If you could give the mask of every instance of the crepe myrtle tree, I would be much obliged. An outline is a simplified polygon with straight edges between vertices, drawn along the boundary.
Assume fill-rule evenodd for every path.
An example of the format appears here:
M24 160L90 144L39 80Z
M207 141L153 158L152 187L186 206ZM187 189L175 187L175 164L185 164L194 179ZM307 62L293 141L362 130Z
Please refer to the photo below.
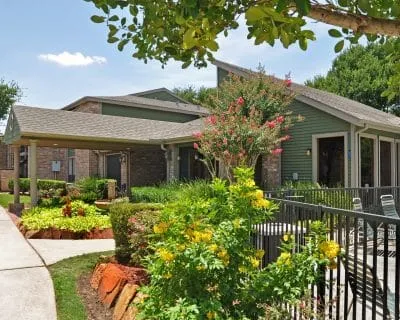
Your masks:
M280 80L266 76L263 69L246 78L241 77L231 74L221 85L217 93L209 97L211 115L205 118L204 131L194 133L194 137L198 140L194 143L194 147L203 155L203 161L212 175L216 175L216 159L225 170L224 174L231 183L233 179L233 169L240 166L254 168L259 156L271 154L276 155L282 153L281 143L290 139L287 131L296 119L287 109L295 96L289 87L291 83L290 79Z

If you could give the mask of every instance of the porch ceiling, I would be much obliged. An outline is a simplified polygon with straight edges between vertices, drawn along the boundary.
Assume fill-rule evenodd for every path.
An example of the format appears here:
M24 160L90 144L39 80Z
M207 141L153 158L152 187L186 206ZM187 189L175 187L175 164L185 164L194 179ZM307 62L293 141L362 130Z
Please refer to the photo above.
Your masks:
M84 149L111 150L124 150L134 145L142 145L166 143L170 140L174 142L178 139L192 139L193 132L198 131L202 125L202 121L195 121L187 123L179 123L104 115L60 110L37 108L22 106L14 106L10 114L3 140L5 144L24 145L29 144L29 140L37 140L37 146Z

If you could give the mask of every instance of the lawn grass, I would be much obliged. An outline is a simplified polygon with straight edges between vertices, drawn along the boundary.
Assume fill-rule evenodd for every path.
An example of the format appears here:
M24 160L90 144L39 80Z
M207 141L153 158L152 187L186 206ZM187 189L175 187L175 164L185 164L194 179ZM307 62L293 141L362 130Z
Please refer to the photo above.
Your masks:
M57 308L57 316L58 320L86 320L87 318L84 305L80 297L77 292L77 281L82 274L90 272L94 267L101 255L112 255L113 251L108 251L109 252L94 253L75 257L63 260L49 267L49 270L53 281L55 292Z
M0 204L3 208L7 209L8 207L8 203L12 203L14 199L14 198L13 194L5 193L0 193ZM25 195L21 195L20 198L21 203L30 203L31 199L30 200L30 196Z

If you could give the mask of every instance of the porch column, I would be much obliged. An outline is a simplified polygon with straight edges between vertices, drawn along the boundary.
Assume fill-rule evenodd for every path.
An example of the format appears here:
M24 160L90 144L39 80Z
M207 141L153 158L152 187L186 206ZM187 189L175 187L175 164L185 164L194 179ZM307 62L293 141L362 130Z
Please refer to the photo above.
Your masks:
M20 170L20 146L18 145L14 145L13 147L14 161L14 184L13 188L14 196L14 204L16 205L20 204L20 188L19 184Z
M167 146L166 156L167 164L167 180L168 182L173 181L179 179L179 159L178 161L179 153L179 149L176 145L172 144Z
M37 140L30 140L30 156L28 160L29 161L30 175L30 189L31 203L31 207L33 207L37 205L38 198L37 181Z

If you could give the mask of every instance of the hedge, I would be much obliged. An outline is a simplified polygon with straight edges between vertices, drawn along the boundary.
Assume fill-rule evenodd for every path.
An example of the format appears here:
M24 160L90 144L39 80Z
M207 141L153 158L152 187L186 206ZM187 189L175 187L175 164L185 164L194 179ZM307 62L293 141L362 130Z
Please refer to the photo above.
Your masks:
M116 249L115 251L116 257L119 263L127 264L130 261L132 252L131 253L130 234L130 226L129 219L133 217L139 213L143 213L147 212L152 213L159 211L163 208L163 204L149 203L134 203L118 202L110 206L109 214L114 235Z
M62 189L66 189L66 183L65 181L57 180L41 179L37 179L37 184L38 190ZM30 189L30 178L20 178L19 181L20 191L23 192L28 192ZM8 186L11 191L13 191L14 185L14 180L10 179L8 183Z

